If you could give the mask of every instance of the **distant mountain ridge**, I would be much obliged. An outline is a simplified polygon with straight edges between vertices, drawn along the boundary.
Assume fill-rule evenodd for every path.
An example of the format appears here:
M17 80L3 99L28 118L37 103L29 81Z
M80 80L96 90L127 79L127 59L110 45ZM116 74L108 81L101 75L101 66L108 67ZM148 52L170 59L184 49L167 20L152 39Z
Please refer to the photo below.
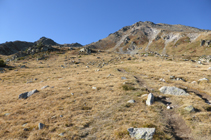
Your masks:
M9 55L14 54L20 51L24 51L33 46L36 46L40 44L45 45L57 46L72 47L81 47L82 45L78 43L66 44L62 45L57 43L53 40L49 38L43 37L40 38L40 39L34 42L18 41L8 42L0 44L0 54L5 55Z
M156 24L152 22L148 21L144 22L140 21L130 26L126 26L115 32L108 35L109 36L98 41L84 46L89 48L109 51L113 51L118 53L122 53L131 54L153 52L164 55L168 54L172 55L181 54L197 55L199 54L203 55L206 54L211 53L211 49L209 49L211 46L211 31L183 25L177 24L178 25L173 25L161 23ZM78 43L66 44L59 44L51 39L45 37L41 37L40 39L34 42L27 42L21 41L7 42L0 45L0 54L6 55L10 55L18 52L19 51L24 51L31 46L35 46L39 44L56 46L63 47L82 47L82 45ZM208 48L203 48L207 46Z

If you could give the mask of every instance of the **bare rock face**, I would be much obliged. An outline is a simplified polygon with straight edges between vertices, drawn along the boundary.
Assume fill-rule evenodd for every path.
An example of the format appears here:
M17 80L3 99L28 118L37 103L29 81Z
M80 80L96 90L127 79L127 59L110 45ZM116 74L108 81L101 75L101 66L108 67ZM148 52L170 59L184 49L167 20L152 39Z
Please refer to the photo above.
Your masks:
M178 95L190 95L187 93L182 89L175 87L170 87L164 86L159 89L161 93L165 94Z
M129 128L128 131L131 137L140 140L138 139L152 140L153 138L153 136L155 132L155 128Z

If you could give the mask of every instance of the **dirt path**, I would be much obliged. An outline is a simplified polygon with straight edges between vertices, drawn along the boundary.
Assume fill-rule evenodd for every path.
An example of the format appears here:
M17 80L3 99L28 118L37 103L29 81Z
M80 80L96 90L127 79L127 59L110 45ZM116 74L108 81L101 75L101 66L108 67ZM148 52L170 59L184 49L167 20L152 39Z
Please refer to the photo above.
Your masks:
M164 112L163 110L163 115L167 122L168 126L167 126L169 129L171 133L175 139L176 140L195 140L192 137L190 128L186 125L185 121L176 113L175 114L174 110L165 110Z
M194 140L191 133L191 130L186 124L182 117L173 110L174 109L170 110L166 109L161 112L164 120L163 121L167 123L168 132L170 132L173 136L175 140ZM119 72L121 72L133 75L133 76L136 80L140 87L146 87L147 91L150 92L150 89L146 84L142 78L136 75L134 75L125 71L124 69L118 69ZM162 103L166 105L166 104L170 104L174 106L175 106L174 101L168 100L165 99L167 98L158 98Z

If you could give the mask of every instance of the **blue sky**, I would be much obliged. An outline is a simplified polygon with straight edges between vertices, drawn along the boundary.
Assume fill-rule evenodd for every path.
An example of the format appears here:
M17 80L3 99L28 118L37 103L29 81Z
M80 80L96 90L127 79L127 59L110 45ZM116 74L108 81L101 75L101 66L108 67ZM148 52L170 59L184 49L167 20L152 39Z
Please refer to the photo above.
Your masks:
M120 29L125 26L131 25L139 21L151 21L155 23L180 24L205 29L211 30L211 0L0 0L0 43L3 43L7 41L13 41L17 40L33 42L44 36L52 39L56 42L61 44L66 43L72 43L77 42L83 45L97 41Z

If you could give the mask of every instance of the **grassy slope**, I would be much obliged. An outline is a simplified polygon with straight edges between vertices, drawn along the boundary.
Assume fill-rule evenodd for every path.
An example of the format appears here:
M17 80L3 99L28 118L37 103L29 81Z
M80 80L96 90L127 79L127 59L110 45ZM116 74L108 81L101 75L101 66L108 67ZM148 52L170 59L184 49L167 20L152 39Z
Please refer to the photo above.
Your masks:
M1 97L0 102L1 106L0 115L0 139L61 139L65 138L70 139L131 139L127 132L127 128L132 127L156 127L156 132L155 139L170 139L174 137L172 130L168 126L170 125L165 117L164 111L166 110L166 105L157 100L153 105L149 107L144 104L146 99L140 96L147 93L146 86L148 90L155 89L151 92L157 97L162 94L157 90L161 87L166 86L181 85L193 88L205 93L210 94L210 82L207 83L191 84L192 81L196 81L201 78L211 76L207 70L210 64L206 65L199 65L189 62L184 62L164 61L157 57L141 57L137 55L131 60L126 59L131 56L103 53L92 55L85 55L80 57L76 55L72 55L71 51L64 54L58 54L52 53L48 60L37 61L33 58L29 60L21 60L16 63L12 62L8 65L16 66L17 71L11 70L0 75L0 77L3 81L0 85L0 90ZM210 131L210 117L209 107L200 97L193 95L186 97L178 97L168 96L177 107L174 109L175 113L180 115L185 121L192 131L192 135L196 138L206 139L211 136ZM33 90L34 88L40 91L25 100L19 100L18 95L24 92ZM196 113L186 113L183 108L188 105L192 105L200 111ZM169 80L169 75L174 75L178 77L183 77L187 82ZM43 123L47 126L42 130L38 130L37 126L39 122ZM126 86L131 87L130 90L124 90L123 86L123 82L127 82ZM135 104L128 104L127 101L131 99L137 100ZM99 63L109 63L101 68L97 67ZM142 80L142 84L138 83L134 75ZM18 68L17 65L26 65L28 68ZM51 87L41 90L44 85L48 85ZM128 80L121 80L121 76L125 76ZM86 68L88 62L94 63ZM164 78L166 82L159 81L160 78ZM64 137L58 135L64 131ZM66 64L66 68L58 67ZM74 64L73 60L81 63ZM28 131L24 131L23 128L28 128ZM25 82L32 80L32 83ZM97 89L92 89L92 87L97 87ZM5 116L6 112L10 114Z

